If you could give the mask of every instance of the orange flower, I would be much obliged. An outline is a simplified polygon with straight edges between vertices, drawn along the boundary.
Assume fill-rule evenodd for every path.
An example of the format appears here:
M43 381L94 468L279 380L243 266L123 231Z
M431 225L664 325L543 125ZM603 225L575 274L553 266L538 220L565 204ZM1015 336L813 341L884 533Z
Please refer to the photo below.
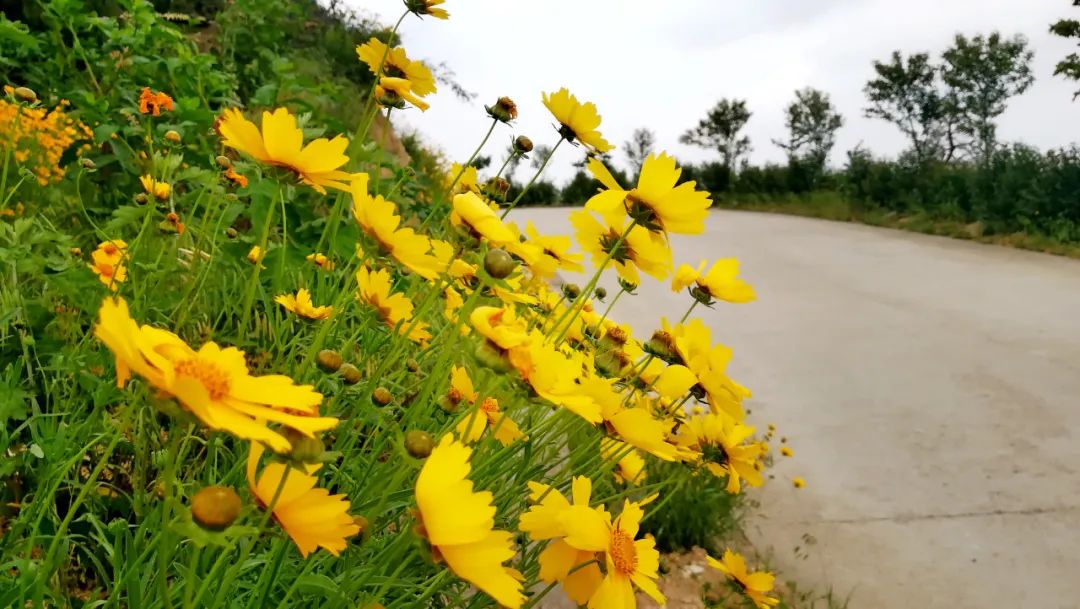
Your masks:
M162 92L153 92L148 87L144 87L139 98L139 111L143 114L151 114L154 116L159 116L162 109L170 111L174 109L174 101L170 96Z
M228 168L224 174L225 178L233 182L239 187L243 188L248 186L248 178L245 176L236 172L232 167Z

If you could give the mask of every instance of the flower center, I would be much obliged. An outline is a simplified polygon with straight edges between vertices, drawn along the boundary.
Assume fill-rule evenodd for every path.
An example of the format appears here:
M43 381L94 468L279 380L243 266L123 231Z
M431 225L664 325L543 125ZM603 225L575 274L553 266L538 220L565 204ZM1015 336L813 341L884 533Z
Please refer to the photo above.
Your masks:
M484 399L480 406L480 408L483 412L491 414L499 413L500 409L497 400L489 397Z
M601 236L601 246L605 252L609 253L615 262L624 262L633 257L633 253L626 242L626 240L620 241L621 234L613 230L609 230L609 232Z
M611 534L610 549L609 555L616 569L621 573L625 575L630 575L636 570L637 564L637 557L632 538L619 529L614 529Z
M206 390L211 400L221 400L230 393L229 374L213 363L202 360L196 357L177 362L174 367L175 374L194 379L201 383Z

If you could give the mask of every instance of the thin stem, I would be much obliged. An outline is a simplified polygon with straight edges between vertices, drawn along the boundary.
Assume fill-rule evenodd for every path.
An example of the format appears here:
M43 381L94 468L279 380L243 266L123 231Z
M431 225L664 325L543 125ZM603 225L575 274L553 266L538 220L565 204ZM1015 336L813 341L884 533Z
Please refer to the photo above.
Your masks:
M521 192L507 207L500 217L504 220L507 215L521 200L530 189L545 169L548 163L565 138L560 138L554 147L550 151L543 161L541 165L533 176Z
M490 127L479 145L459 171L445 193L444 200L451 194L465 172L472 164L488 141L495 127L499 123L498 119L493 119Z
M239 327L239 331L243 333L247 331L248 324L251 318L251 311L258 284L259 278L263 265L256 263L253 267L246 290L242 307L242 321ZM276 210L277 200L272 200L268 208L266 218L260 234L259 247L261 251L265 252L271 226ZM281 193L279 188L278 197Z
M368 98L363 115L369 118L363 122L353 138L353 145L357 146L366 139L368 131L374 116L372 109L373 104L377 108L377 104L375 100L375 91L381 80L386 60L389 54L390 49L393 45L396 33L405 18L410 14L410 10L406 10L397 21L391 31L382 57L378 68L375 72L375 77L368 94Z

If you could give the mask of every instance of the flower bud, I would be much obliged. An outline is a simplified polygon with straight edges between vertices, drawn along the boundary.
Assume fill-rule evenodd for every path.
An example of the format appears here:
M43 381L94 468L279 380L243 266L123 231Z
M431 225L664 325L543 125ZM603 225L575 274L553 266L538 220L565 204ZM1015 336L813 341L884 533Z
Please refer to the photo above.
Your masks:
M669 363L679 363L680 358L675 345L673 337L668 333L658 329L652 336L643 346L645 351Z
M562 286L562 290L567 299L572 300L576 300L580 295L581 291L579 286L573 283L569 283Z
M29 88L20 86L15 88L13 92L14 97L19 101L29 104L33 104L39 100L35 92Z
M376 405L385 406L391 403L393 399L391 392L384 387L377 387L372 394L372 400Z
M714 303L712 296L708 291L697 286L690 289L690 293L695 300L700 303L707 306L712 306Z
M143 193L139 193L135 195L134 199L137 204L142 205L146 204L148 200L147 194Z
M325 349L318 352L317 357L317 363L320 368L327 372L336 372L343 366L343 358L338 352L331 350Z
M219 155L215 158L215 162L221 169L228 169L232 167L232 163L230 159L223 155Z
M180 144L182 140L181 135L177 131L173 130L168 130L164 135L165 140L173 144Z
M431 454L434 444L432 437L427 432L416 430L411 430L405 433L404 445L408 453L415 458L422 459L426 458Z
M361 372L353 364L345 363L340 366L339 371L343 378L345 383L352 385L359 383L362 379Z
M69 253L73 256L78 257L82 256L82 252L81 248L77 247L74 247L70 248Z
M298 462L310 464L320 463L325 450L323 442L318 438L314 437L310 437L292 428L286 428L283 434L290 444L291 448L288 454L289 458Z
M449 414L453 414L457 412L460 402L452 399L451 397L445 395L441 397L437 403L440 409Z
M414 358L409 358L406 362L406 366L409 371L414 372L418 372L420 368L420 364Z
M487 181L484 185L484 193L493 199L500 202L504 202L510 187L509 182L500 177L496 177Z
M514 150L520 154L525 155L533 150L533 142L526 136L522 135L517 137L514 141Z
M361 515L357 515L353 517L354 526L355 524L359 529L357 536L362 536L368 531L370 527L370 523L368 519Z
M503 97L499 98L492 106L485 107L488 114L492 118L504 123L508 123L517 118L518 114L517 108L515 102L508 97Z
M634 292L637 289L638 285L634 283L625 280L619 277L618 282L622 290L631 295L635 295Z
M230 526L239 516L241 509L241 500L233 488L225 486L210 486L202 489L192 498L191 511L193 519L199 526L212 531L220 531Z
M236 194L232 193L227 193L224 197L227 201L232 202L234 202L238 200L238 198Z
M96 163L92 159L83 157L79 159L79 163L81 167L87 170L91 171L96 170Z
M225 232L227 238L232 239L236 239L238 235L238 231L232 227L228 227Z
M607 294L607 290L604 287L600 286L595 289L594 294L597 299L602 300L606 298Z
M510 363L502 352L488 341L483 341L477 347L474 354L480 364L498 373L508 372L511 367Z
M488 251L484 259L484 267L487 273L492 277L498 279L503 279L511 275L517 267L517 263L513 259L504 249L494 248Z

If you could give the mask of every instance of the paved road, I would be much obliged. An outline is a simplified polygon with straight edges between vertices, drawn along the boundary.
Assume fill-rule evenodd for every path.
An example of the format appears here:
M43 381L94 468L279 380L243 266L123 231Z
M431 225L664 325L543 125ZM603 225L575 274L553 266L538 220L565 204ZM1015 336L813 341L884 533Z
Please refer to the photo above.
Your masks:
M717 338L736 351L731 374L754 390L751 419L761 425L774 421L795 451L795 458L778 463L773 479L756 496L763 504L747 531L759 549L772 548L774 566L799 582L849 593L852 609L1080 608L1080 261L899 231L767 214L715 211L704 235L675 239L677 262L736 255L760 296L752 305L719 307L702 315ZM678 317L687 302L663 285L648 283L637 298L618 302L615 317L633 324L638 335L649 335L660 313ZM531 219L544 231L569 233L566 210L522 210L516 220ZM805 533L817 540L804 560L792 553ZM808 486L797 492L788 481L799 474Z

